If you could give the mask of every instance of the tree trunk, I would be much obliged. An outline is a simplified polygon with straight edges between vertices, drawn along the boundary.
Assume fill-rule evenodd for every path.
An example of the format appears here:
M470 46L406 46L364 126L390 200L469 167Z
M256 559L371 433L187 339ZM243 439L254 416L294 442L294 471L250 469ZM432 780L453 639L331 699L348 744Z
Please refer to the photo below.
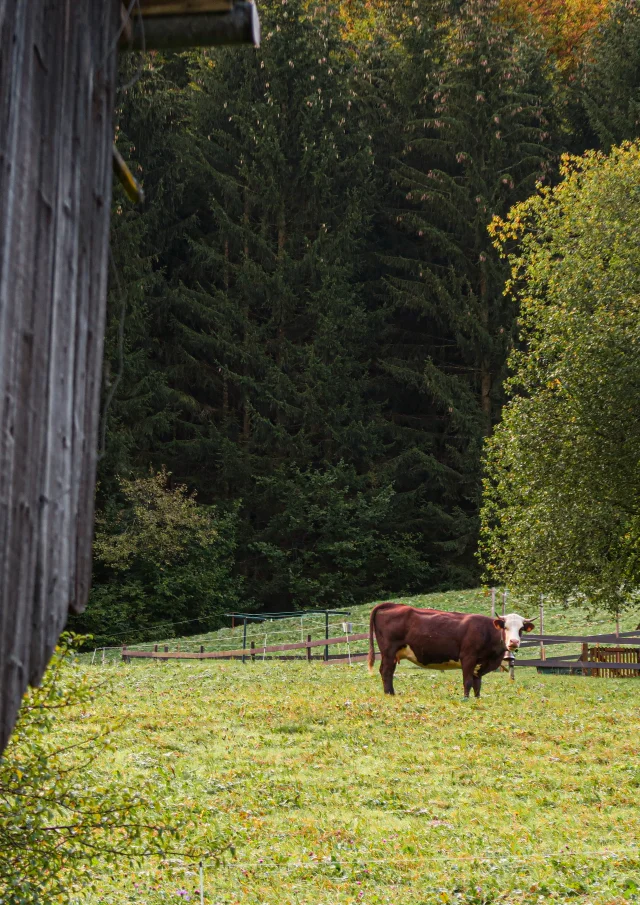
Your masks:
M245 386L244 392L243 405L243 418L242 439L246 444L250 440L251 432L251 425L249 405L248 391ZM243 222L245 231L244 250L245 259L249 258L249 250L248 235L250 218L249 197L248 190L245 189L244 202ZM245 334L244 341L246 351L248 344L249 333L248 329L250 314L248 303L245 309ZM248 351L245 355L245 362L249 360ZM245 363L244 368L245 376L247 373L247 364Z
M485 421L484 430L486 437L491 433L492 419L491 393L492 385L492 375L488 356L482 358L480 366L481 387L480 388L480 402ZM489 325L489 315L487 297L487 283L485 269L483 264L481 264L480 279L480 301L481 321L484 328L488 333Z

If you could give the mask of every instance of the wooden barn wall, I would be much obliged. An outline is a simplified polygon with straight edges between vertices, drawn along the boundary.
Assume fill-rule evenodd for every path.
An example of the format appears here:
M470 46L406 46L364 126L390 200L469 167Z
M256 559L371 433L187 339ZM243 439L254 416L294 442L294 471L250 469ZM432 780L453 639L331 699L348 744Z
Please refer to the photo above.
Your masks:
M111 150L119 0L0 0L0 752L5 746L27 684L38 684L70 610L79 611L85 606L90 582L93 505L108 261L108 237L111 191Z

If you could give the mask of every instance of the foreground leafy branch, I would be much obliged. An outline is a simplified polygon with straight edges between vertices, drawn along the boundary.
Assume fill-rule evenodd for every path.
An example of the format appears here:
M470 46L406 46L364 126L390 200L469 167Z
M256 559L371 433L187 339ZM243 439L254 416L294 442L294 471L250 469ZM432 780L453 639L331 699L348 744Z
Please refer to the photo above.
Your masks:
M24 702L18 724L6 753L0 760L0 901L6 905L69 901L75 888L97 889L97 883L108 875L111 867L125 859L138 860L148 855L161 855L175 846L180 827L176 820L168 820L159 791L163 783L135 781L136 788L130 788L125 775L118 770L100 771L98 761L112 750L111 737L115 724L103 731L89 725L88 712L97 693L105 695L106 687L97 687L75 662L74 649L80 639L64 636L40 688L31 690ZM61 722L67 721L71 732L61 732Z

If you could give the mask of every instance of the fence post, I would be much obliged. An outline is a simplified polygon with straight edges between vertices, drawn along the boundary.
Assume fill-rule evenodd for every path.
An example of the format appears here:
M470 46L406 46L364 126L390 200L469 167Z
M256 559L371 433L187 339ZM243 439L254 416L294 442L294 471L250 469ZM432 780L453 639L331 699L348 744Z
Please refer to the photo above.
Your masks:
M155 644L153 648L153 651L157 653L158 651L158 644Z
M125 664L127 662L126 653L126 644L123 644L122 649L122 660ZM103 651L103 664L104 662L104 649Z
M251 640L250 644L251 648L251 658L252 662L255 662L255 642Z
M246 617L243 621L243 647L242 662L244 665L245 661L246 638L247 634L247 622Z
M502 598L502 616L504 617L506 614L507 591L506 589L503 591Z
M620 611L616 610L616 637L619 637L619 612Z
M167 653L168 653L169 649L168 645L165 645L164 648L164 652ZM162 658L166 663L167 659L168 658Z
M307 661L311 663L311 648L307 646L306 653ZM307 643L311 643L311 634L307 634Z
M329 639L329 616L328 612L325 612L325 640ZM324 652L324 658L325 662L328 662L329 656L329 650L328 645L325 645Z
M203 654L204 652L204 645L201 644L200 647L200 654Z
M495 617L495 608L496 588L492 586L491 591L491 618L494 619Z
M544 637L544 606L543 602L544 598L542 594L540 596L540 635ZM540 643L540 659L545 661L546 655L544 643L543 639Z
M581 650L581 660L585 662L589 661L589 648L588 643L582 643ZM583 668L582 673L583 676L591 675L591 671Z

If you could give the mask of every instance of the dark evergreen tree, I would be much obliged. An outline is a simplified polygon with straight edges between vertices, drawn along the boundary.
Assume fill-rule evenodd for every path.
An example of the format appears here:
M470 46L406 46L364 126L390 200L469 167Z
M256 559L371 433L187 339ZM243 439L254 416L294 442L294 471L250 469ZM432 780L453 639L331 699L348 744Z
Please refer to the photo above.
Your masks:
M123 93L118 144L134 169L142 162L147 205L141 213L117 202L113 238L114 273L108 325L106 451L101 463L101 550L116 549L128 524L121 482L168 468L167 494L181 484L197 491L197 504L229 543L182 550L169 584L147 548L135 556L135 577L99 560L92 626L128 620L147 632L156 616L167 620L174 594L181 613L217 619L221 575L246 607L328 605L473 581L480 446L502 403L499 386L514 313L502 298L503 271L485 230L492 216L527 194L549 164L549 86L542 52L506 24L492 0L421 2L310 8L301 0L262 3L263 47L147 57L139 78ZM200 607L188 577L194 569L217 585Z
M404 521L419 526L440 552L444 578L457 582L472 578L478 498L481 442L499 413L504 366L516 310L503 296L506 269L493 250L486 228L492 217L532 191L550 168L551 92L543 49L505 22L495 0L470 0L462 5L454 4L433 29L433 5L424 3L408 26L403 40L408 56L404 77L407 109L402 147L392 175L395 185L388 198L390 224L386 256L388 296L394 313L386 332L386 346L379 362L379 392L394 403L389 415L394 425L395 457L389 462Z
M636 0L617 0L612 6L603 22L594 33L587 47L579 84L584 106L588 120L603 149L607 151L614 145L624 140L632 140L640 135L640 6Z
M395 492L374 465L384 453L386 424L380 403L370 391L370 367L384 313L369 304L363 290L366 246L377 198L368 110L359 97L364 67L340 36L340 21L334 11L309 12L299 0L262 7L264 43L259 53L231 51L188 55L164 65L158 60L134 88L122 129L146 165L147 249L159 280L147 301L143 330L137 331L136 343L161 381L151 431L139 437L136 452L158 466L166 464L176 479L197 488L202 502L242 503L237 568L249 580L249 593L264 603L309 605L336 596L342 601L383 592L401 580L403 588L420 587L428 573L419 537L411 537L405 525L387 529L385 516ZM327 511L310 528L293 522L321 507ZM114 404L113 429L119 431L128 417L121 402ZM131 435L140 434L140 421L128 420Z

